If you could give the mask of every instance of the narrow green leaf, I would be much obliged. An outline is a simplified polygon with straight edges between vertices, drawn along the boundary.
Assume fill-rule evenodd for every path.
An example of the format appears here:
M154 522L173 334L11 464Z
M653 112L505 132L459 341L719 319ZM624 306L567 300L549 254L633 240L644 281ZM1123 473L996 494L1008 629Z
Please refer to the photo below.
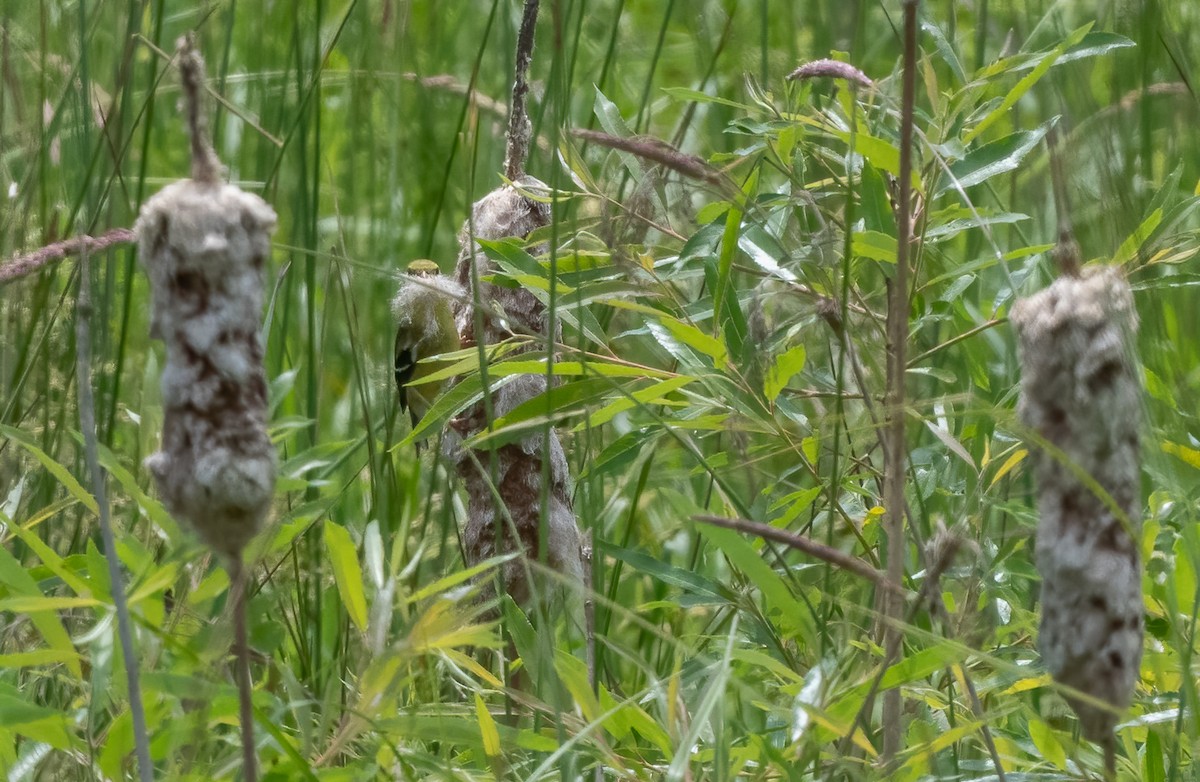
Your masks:
M1050 69L1067 50L1081 41L1094 23L1091 22L1075 31L1041 59L1031 72L1018 81L997 107L990 112L973 128L962 137L962 144L967 145L1003 117L1007 116L1010 110Z
M896 222L886 184L876 167L869 162L863 165L859 194L860 203L858 213L862 217L865 230L886 234L894 237L896 233Z
M559 678L567 688L575 702L580 708L586 720L591 721L598 719L603 712L597 697L593 692L589 681L587 668L583 660L567 650L559 648L555 650L554 666Z
M793 377L803 370L806 360L806 347L802 344L798 344L778 355L768 373L764 382L764 394L769 402L774 402Z
M929 21L921 21L920 28L932 38L938 53L948 66L956 79L958 85L964 84L967 80L964 68L954 50L954 46L947 38L941 27Z
M693 571L682 569L640 552L624 548L599 540L595 547L602 553L620 560L638 571L671 585L679 587L687 593L704 596L720 603L730 602L725 588L716 582Z
M748 112L753 112L752 106L717 96L713 96L696 90L680 87L668 87L661 90L666 94L676 99L701 103L709 103L722 105Z
M180 543L183 536L179 526L159 500L150 496L142 489L133 473L123 465L112 451L101 443L99 447L99 460L101 465L130 497L134 499L140 511L156 526L160 536L164 536L174 544Z
M82 668L71 639L56 612L46 610L32 612L28 614L30 620L53 652L62 655L69 671L76 680L83 679ZM7 585L12 591L26 597L41 597L42 593L34 579L6 547L0 545L0 581Z
M1039 144L1054 123L1053 119L1033 130L1016 132L975 149L963 158L950 165L951 181L945 183L938 193L944 192L956 186L964 189L981 183L997 175L1016 169L1027 154Z
M587 164L577 152L575 146L567 141L565 135L559 146L559 159L567 170L574 184L582 190L589 193L597 193L602 191L592 176Z
M34 651L5 654L0 654L0 668L9 669L66 663L80 660L78 653L53 649L42 649Z
M52 458L36 445L32 438L24 432L8 426L0 424L0 436L7 437L19 445L31 455L75 498L94 514L98 514L98 507L92 494L86 490L66 468Z
M1140 250L1162 221L1164 211L1160 208L1153 211L1134 231L1131 235L1124 240L1114 255L1113 262L1117 265L1123 265L1132 260L1138 255Z
M1147 730L1144 747L1142 767L1142 778L1144 782L1163 782L1167 779L1165 764L1165 758L1168 752L1155 730Z
M711 358L716 368L721 369L726 368L728 361L728 353L725 343L721 340L702 332L696 327L679 320L666 316L660 316L659 321L677 340Z
M714 289L714 314L713 319L714 329L719 331L721 322L721 312L732 271L734 253L737 248L743 215L743 211L736 204L731 204L727 214L721 241L717 270L717 283ZM749 197L756 189L760 170L755 168L743 184L742 190Z
M1164 441L1160 445L1161 450L1165 453L1173 455L1191 466L1200 470L1200 451L1191 447L1171 442Z
M682 376L654 384L617 399L597 411L575 427L574 431L581 431L586 428L599 426L608 422L620 413L641 406L655 404L665 404L667 397L695 380L691 377Z
M90 608L100 606L100 600L88 597L59 597L37 596L10 597L0 601L0 611L29 614L35 612L64 610L76 608Z
M960 660L961 650L957 645L949 642L942 642L937 645L918 651L891 665L880 679L878 687L879 692L925 678ZM827 715L836 723L847 721L854 717L874 683L874 675L871 674L863 681L843 693L827 710Z
M1096 56L1100 56L1119 49L1136 47L1136 43L1128 38L1114 33L1099 31L1101 32L1090 32L1078 43L1070 47L1055 62L1056 66L1069 62ZM1023 71L1035 67L1035 63L1031 62L1015 67L1014 71Z
M0 696L0 728L9 728L33 740L44 742L60 750L67 750L71 748L72 738L68 728L68 714L62 711L35 704L23 699L5 694Z
M1178 606L1183 607L1192 605L1196 591L1198 577L1193 559L1194 553L1189 546L1188 541L1181 537L1176 540L1172 551L1173 569L1170 582L1175 592L1175 601Z
M479 724L484 752L490 758L498 758L501 752L500 737L496 722L487 708L480 694L477 691L474 695L476 716Z
M35 532L25 529L21 524L12 524L7 528L10 532L28 546L46 566L66 584L76 595L91 598L92 592L85 578L81 576L65 563L64 559L48 545Z
M1051 763L1061 771L1067 771L1067 757L1063 747L1048 725L1040 719L1030 718L1028 724L1030 739L1043 758Z
M610 100L597 87L594 102L594 113L604 130L611 135L622 137L628 137L634 135L632 131L626 123L617 106Z
M898 245L897 240L894 236L874 231L856 231L853 236L851 244L851 251L854 256L891 264L895 264L897 260Z
M741 571L762 594L766 602L768 612L772 610L778 611L787 624L794 626L810 613L804 605L798 600L778 573L768 565L763 555L735 531L704 524L701 529L703 535L715 545L737 569Z
M367 605L364 592L362 571L358 560L356 547L348 531L343 527L327 519L324 523L324 540L333 570L336 585L343 604L351 620L360 631L365 632L367 625Z

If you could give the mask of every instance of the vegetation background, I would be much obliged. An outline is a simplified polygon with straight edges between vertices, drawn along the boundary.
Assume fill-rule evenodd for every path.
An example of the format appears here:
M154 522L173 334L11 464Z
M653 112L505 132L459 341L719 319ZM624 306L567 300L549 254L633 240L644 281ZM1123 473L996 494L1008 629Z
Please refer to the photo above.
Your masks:
M538 265L500 247L509 277L546 291L566 325L563 359L579 362L546 405L513 415L508 431L560 426L577 478L575 511L594 539L598 690L589 688L579 633L507 622L529 679L523 691L506 692L489 648L502 649L499 628L463 598L457 505L444 473L407 444L391 381L391 291L407 260L430 256L449 271L469 204L498 184L519 6L514 0L222 2L0 0L0 259L71 234L131 226L144 199L189 170L170 52L178 35L197 29L210 69L214 142L234 182L265 197L279 213L265 324L274 434L282 460L276 518L255 547L251 612L260 760L268 780L575 778L603 767L605 778L692 780L878 778L878 702L853 742L844 742L881 668L870 582L775 544L695 522L696 514L742 517L811 536L875 565L883 561L877 424L885 386L883 316L897 241L886 176L897 171L900 3L800 0L547 0L533 63L536 144L528 170L565 193L548 236L555 253ZM1083 257L1123 264L1136 290L1146 390L1144 420L1146 652L1135 705L1117 733L1120 779L1194 779L1200 468L1200 296L1197 273L1200 118L1195 90L1200 6L1179 0L922 3L915 154L923 209L910 297L907 586L925 585L923 545L949 526L969 542L937 586L947 612L908 611L903 655L881 678L906 697L897 779L996 779L981 728L985 723L1009 780L1095 777L1102 762L1038 663L1033 486L1014 413L1018 369L1007 307L1050 281L1057 228L1044 134L1057 122ZM78 434L72 305L78 284L91 285L97 309L92 336L100 438L134 618L157 779L237 779L240 767L225 573L154 499L141 461L158 443L160 346L147 339L148 289L130 245L96 256L86 281L70 259L0 288L0 765L10 780L126 779L132 772L132 732L109 587ZM723 170L732 186L702 180L571 136L578 127L663 139ZM864 70L876 86L784 80L802 62L834 55Z

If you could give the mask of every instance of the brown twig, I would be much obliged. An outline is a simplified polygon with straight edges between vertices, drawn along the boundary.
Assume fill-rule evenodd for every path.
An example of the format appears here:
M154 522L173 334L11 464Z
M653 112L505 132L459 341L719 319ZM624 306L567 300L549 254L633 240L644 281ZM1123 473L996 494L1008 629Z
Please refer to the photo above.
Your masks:
M471 103L485 111L496 115L500 118L507 119L509 115L508 106L465 83L452 74L437 74L429 76L423 76L410 72L400 73L400 78L418 84L426 89L443 91L468 97Z
M762 523L740 518L731 518L709 515L694 515L692 520L753 535L794 548L816 558L866 579L890 593L902 596L907 594L906 590L896 582L889 579L886 573L851 555L803 536Z
M524 9L517 42L514 79L506 140L506 151L504 163L505 177L514 182L524 175L532 132L532 126L528 116L526 101L529 89L528 80L528 71L532 56L539 0L525 0Z
M136 242L136 236L132 230L125 228L116 228L108 231L98 237L83 235L47 245L26 255L18 256L4 263L0 268L0 285L33 273L49 263L86 252L93 253L121 244L130 244Z
M626 152L662 165L688 177L720 185L728 184L725 177L699 157L681 152L666 142L650 136L621 137L598 131L580 128L572 130L572 135L592 143Z
M905 426L905 381L909 307L908 277L909 253L912 246L911 183L912 162L913 118L915 98L917 9L920 0L904 0L904 63L902 90L898 203L896 212L898 232L897 266L889 287L889 301L886 327L889 346L887 372L887 432L884 465L884 504L887 510L886 531L888 549L887 572L890 580L898 584L903 580L906 549L904 532ZM903 733L901 692L896 688L885 691L882 711L883 741L881 760L888 767L900 748ZM897 624L904 606L893 595L884 595L879 605L883 608L885 645L890 655L899 653L901 628Z

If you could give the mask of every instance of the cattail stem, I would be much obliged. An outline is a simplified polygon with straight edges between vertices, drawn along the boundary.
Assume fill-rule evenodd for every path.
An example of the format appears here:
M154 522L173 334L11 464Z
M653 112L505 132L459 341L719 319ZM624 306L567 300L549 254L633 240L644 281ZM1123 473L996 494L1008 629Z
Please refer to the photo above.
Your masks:
M196 46L194 34L190 34L179 39L177 46L187 128L190 136L192 161L191 174L193 180L211 184L220 183L222 167L209 138L207 120L203 107L202 96L205 90L205 69L203 60Z
M90 322L92 311L89 289L89 265L88 250L84 246L79 261L79 287L76 308L76 367L81 433L84 441L85 455L97 505L105 556L118 627L118 636L122 651L130 702L130 710L141 782L151 782L153 774L145 715L141 695L137 653L134 646L131 623L106 496L104 476L99 463L93 394L91 385Z
M528 80L528 71L532 56L536 23L539 7L539 0L525 0L516 49L515 74L506 137L506 152L504 164L504 175L511 181L515 181L524 175L532 132L526 102L529 89Z
M1047 132L1046 141L1049 154L1052 185L1058 229L1057 240L1053 255L1062 275L1076 277L1080 275L1081 265L1081 250L1075 239L1070 214L1070 203L1066 181L1066 176L1056 128L1052 128Z
M192 138L192 179L170 184L143 205L136 229L141 248L140 257L151 283L151 335L166 344L166 364L162 378L163 417L161 449L145 461L169 512L190 524L209 546L224 556L230 575L234 630L235 677L239 688L244 780L257 781L246 609L248 596L243 551L270 511L278 459L266 429L267 394L261 333L262 280L277 216L261 198L221 182L221 166L208 140L202 107L204 65L192 39L178 43L187 125Z
M905 391L906 352L908 337L909 300L908 281L909 252L912 246L911 190L913 123L915 96L917 11L919 0L904 0L904 57L899 154L899 193L897 209L898 245L896 270L890 284L887 321L888 355L887 390L888 395L884 479L884 504L887 510L886 532L888 549L887 572L890 580L899 584L903 578L905 557L904 514L905 445L906 440ZM901 717L902 708L900 689L894 688L884 693L882 718L883 730L882 763L889 764L901 747L903 728ZM889 596L882 601L888 621L885 626L888 649L900 650L899 635L902 629L895 623L904 608L901 602Z
M235 639L235 654L236 678L239 696L240 726L243 757L243 779L247 782L257 782L256 751L252 697L253 687L250 668L250 652L248 638L247 604L249 599L249 581L243 561L239 557L230 564L233 605L233 619Z

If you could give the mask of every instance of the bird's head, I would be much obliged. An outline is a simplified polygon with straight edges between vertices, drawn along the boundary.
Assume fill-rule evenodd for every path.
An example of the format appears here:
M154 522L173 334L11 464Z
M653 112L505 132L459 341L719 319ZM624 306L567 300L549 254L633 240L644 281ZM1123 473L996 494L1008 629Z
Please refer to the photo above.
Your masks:
M430 277L437 276L440 272L439 266L434 261L426 259L418 259L409 263L406 269L406 274L413 277Z

